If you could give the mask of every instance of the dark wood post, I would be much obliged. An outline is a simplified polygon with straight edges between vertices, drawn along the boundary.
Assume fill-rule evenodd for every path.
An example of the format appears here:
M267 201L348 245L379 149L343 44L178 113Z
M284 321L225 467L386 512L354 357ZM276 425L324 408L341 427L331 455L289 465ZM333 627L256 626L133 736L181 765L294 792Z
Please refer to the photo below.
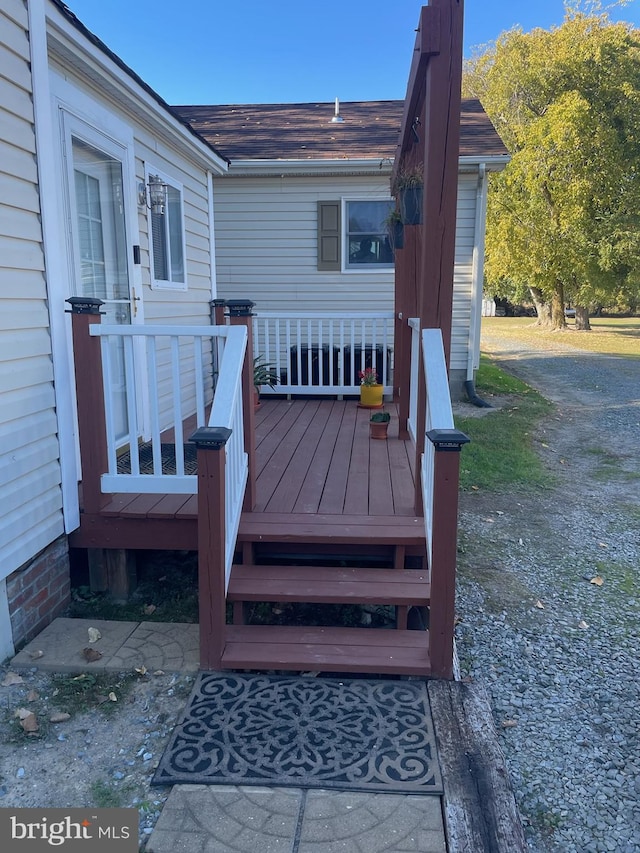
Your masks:
M213 325L225 325L225 312L226 300L222 299L215 299L210 302L211 318Z
M395 253L395 288L394 353L394 401L398 404L399 427L399 438L406 440L409 436L407 426L409 415L411 361L411 330L408 325L408 318L418 316L415 302L416 254L416 227L406 227L404 248Z
M248 512L252 511L256 502L256 463L255 418L254 393L254 372L252 312L253 302L249 300L227 300L226 304L231 325L244 325L247 329L247 346L244 365L242 382L244 433L245 450L248 455L248 474L247 485L244 498L243 509Z
M432 675L439 678L451 679L453 675L453 641L454 635L457 535L458 498L460 454L461 447L470 440L465 434L457 430L437 429L426 432L426 437L434 444L435 456L433 487L432 549L430 570L431 574L431 589L429 639Z
M189 440L195 444L197 449L198 515L198 578L199 602L200 668L206 670L220 670L225 641L226 610L225 501L225 446L231 434L231 430L227 428L203 427L195 431Z
M424 177L421 280L419 305L422 327L441 328L447 365L450 359L457 197L458 181L462 64L463 18L463 0L430 0L430 6L422 10L421 28L432 31L424 35L432 43L437 40L437 50L430 56L427 64L424 139Z
M89 326L100 322L100 308L104 303L98 298L71 297L66 301L71 305L73 350L77 403L77 411L82 479L82 508L85 514L98 513L109 497L101 493L100 476L107 471L107 453L104 398L100 338L89 336Z

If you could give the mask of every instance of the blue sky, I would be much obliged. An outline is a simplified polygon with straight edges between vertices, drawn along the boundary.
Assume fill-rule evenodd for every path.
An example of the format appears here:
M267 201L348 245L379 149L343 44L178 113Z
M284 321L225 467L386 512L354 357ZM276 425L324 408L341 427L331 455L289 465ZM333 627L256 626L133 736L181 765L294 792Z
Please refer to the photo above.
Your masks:
M82 21L169 103L286 103L314 101L395 99L404 97L421 5L420 0L269 0L66 0L68 6ZM546 28L563 23L564 0L465 0L465 54L518 24L526 31L536 27ZM625 8L612 10L612 20L626 20L640 27L640 0L633 0Z

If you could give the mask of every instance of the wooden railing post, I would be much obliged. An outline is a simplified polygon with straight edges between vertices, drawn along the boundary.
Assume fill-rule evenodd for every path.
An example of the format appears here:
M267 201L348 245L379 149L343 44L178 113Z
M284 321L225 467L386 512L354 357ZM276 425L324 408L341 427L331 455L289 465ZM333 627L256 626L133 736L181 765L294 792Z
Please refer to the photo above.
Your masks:
M399 438L405 440L409 438L408 426L410 397L411 391L410 383L411 363L411 330L408 325L408 319L401 313L397 314L394 323L394 348L395 352L394 365L394 400L398 406L399 430Z
M248 456L248 475L243 507L246 512L253 511L256 501L256 451L255 428L253 339L252 310L254 303L249 300L227 300L226 304L231 325L244 325L247 330L247 344L242 381L243 411L245 450Z
M210 302L211 320L213 325L225 325L225 312L226 300L222 299L215 299Z
M73 350L77 403L77 412L82 480L82 509L86 514L98 513L109 497L101 492L101 475L107 471L107 450L105 424L105 408L100 338L89 336L89 326L100 322L100 308L104 303L98 298L72 297L66 300L71 305Z
M200 668L204 670L220 670L224 648L226 616L225 551L226 524L225 519L225 446L232 432L227 428L201 427L188 439L195 444L197 449L198 509L198 579L199 601Z
M471 440L463 433L454 429L434 429L426 433L426 437L433 443L435 451L433 486L433 518L432 525L433 535L430 570L431 574L431 595L429 629L429 642L432 673L435 677L449 679L453 678L453 651L455 604L459 474L461 446Z

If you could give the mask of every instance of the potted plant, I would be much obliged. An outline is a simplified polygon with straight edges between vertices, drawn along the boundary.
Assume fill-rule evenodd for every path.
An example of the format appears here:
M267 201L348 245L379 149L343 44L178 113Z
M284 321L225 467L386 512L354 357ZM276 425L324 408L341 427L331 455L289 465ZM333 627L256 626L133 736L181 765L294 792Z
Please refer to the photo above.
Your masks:
M404 227L401 214L397 208L393 208L388 215L386 219L386 224L389 242L394 253L397 249L402 249L404 245Z
M400 168L394 186L394 193L398 196L402 220L405 225L416 225L421 223L422 219L423 183L424 183L423 166L421 163L413 167Z
M372 439L385 440L387 439L387 433L390 420L390 413L383 411L373 412L370 418L370 436Z
M359 372L360 384L360 405L367 408L379 408L382 406L384 389L383 385L379 384L376 370L372 367L368 367Z
M266 363L264 357L260 355L254 358L253 367L254 399L254 404L256 408L259 406L259 395L261 386L267 385L272 389L277 384L278 378L273 365Z

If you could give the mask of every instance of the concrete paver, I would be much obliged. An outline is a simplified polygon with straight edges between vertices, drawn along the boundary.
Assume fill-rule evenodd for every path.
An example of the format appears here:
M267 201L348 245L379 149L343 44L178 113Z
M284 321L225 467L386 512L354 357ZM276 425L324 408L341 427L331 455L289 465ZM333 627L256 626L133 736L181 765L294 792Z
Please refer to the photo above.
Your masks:
M225 786L200 786L180 785L173 788L147 846L148 853L174 853L178 850L201 851L207 853L349 853L446 853L440 798L433 796L370 794L332 791Z
M432 796L235 786L177 785L172 789L147 845L148 853L365 853L447 853L440 796ZM197 624L130 622L58 618L13 658L12 664L16 669L36 667L52 672L121 671L144 665L149 670L196 672L199 667L199 637ZM88 646L102 653L101 659L90 664L81 653ZM89 643L89 627L99 629L101 637L96 643Z
M10 661L13 667L36 667L42 670L64 673L77 673L95 671L120 670L121 666L112 667L112 660L136 628L139 623L83 619L76 619L60 617L56 619ZM92 648L103 656L98 660L90 662L82 655L85 648ZM101 633L101 638L96 642L90 643L88 630L91 626ZM40 650L44 655L38 657Z
M440 797L391 794L373 794L346 792L308 791L297 853L335 853L351 850L370 853L446 853Z

